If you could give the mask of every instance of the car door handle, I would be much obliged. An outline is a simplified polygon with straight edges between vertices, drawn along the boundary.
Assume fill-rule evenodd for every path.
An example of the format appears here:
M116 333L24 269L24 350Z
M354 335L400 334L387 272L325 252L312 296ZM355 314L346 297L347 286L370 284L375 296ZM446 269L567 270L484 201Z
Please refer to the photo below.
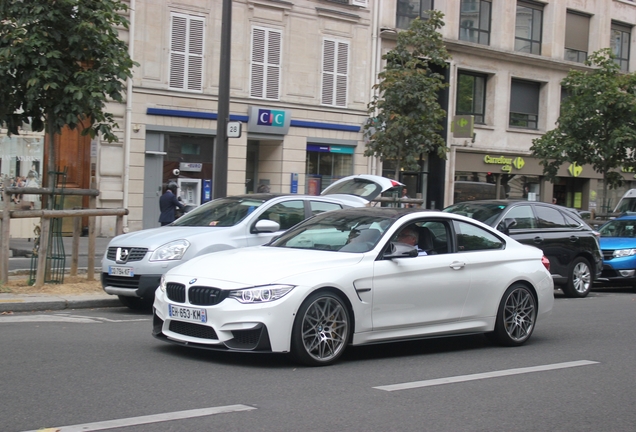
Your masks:
M540 237L535 237L533 240L535 244L539 244L542 243L543 239Z
M455 261L451 263L449 267L455 270L459 270L465 266L465 264L466 263L462 262Z

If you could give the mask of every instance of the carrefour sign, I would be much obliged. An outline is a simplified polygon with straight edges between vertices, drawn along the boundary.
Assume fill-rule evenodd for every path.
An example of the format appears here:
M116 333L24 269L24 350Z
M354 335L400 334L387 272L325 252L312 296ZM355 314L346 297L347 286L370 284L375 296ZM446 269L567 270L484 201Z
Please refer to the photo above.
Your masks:
M280 109L272 109L264 107L256 107L250 106L248 110L249 117L248 124L248 132L253 133L264 133L269 134L284 135L288 133L291 120L290 110Z

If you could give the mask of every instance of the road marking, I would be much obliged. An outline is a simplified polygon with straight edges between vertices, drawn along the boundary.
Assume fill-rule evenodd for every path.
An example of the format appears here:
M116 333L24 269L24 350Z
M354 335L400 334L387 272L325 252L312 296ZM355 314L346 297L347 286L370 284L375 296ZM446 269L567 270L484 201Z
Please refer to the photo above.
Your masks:
M86 432L104 430L116 428L163 422L184 419L206 416L225 413L237 412L254 410L258 408L240 404L234 405L197 409L152 415L128 418L99 422L49 428L39 429L27 432L55 431L56 432Z
M373 387L373 388L390 392L395 391L432 386L456 383L484 379L521 374L544 371L576 367L590 365L600 363L595 361L581 360L577 361L523 368L519 368L468 375L457 376L430 380L410 382L398 384Z
M107 318L70 315L64 315L60 314L58 315L34 315L0 316L0 323L7 323L14 322L12 323L37 322L54 322L77 323L93 323L116 322L127 322L146 321L150 321L150 318L119 320L112 320Z

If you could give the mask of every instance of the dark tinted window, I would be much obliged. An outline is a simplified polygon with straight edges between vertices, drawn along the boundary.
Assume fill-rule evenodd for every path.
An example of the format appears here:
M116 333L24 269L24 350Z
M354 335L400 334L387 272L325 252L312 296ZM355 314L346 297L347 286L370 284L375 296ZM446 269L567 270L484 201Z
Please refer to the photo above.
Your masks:
M575 228L581 226L581 223L571 216L566 213L563 213L564 215L567 226L570 227Z
M552 208L538 205L534 207L539 221L539 228L564 228L568 227L563 215L559 210Z
M504 216L502 222L508 219L513 219L516 221L516 225L511 229L527 229L536 228L537 224L531 205L520 205L511 208Z

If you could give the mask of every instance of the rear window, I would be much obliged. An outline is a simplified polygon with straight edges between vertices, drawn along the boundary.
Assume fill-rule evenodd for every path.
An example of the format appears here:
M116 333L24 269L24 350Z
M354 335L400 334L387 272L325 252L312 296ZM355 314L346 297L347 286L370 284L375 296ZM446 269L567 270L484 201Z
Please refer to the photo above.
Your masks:
M378 184L369 180L360 178L356 178L349 181L346 181L336 185L332 186L329 190L327 195L336 194L343 194L359 196L370 201L372 199L379 195L382 189L382 187Z

